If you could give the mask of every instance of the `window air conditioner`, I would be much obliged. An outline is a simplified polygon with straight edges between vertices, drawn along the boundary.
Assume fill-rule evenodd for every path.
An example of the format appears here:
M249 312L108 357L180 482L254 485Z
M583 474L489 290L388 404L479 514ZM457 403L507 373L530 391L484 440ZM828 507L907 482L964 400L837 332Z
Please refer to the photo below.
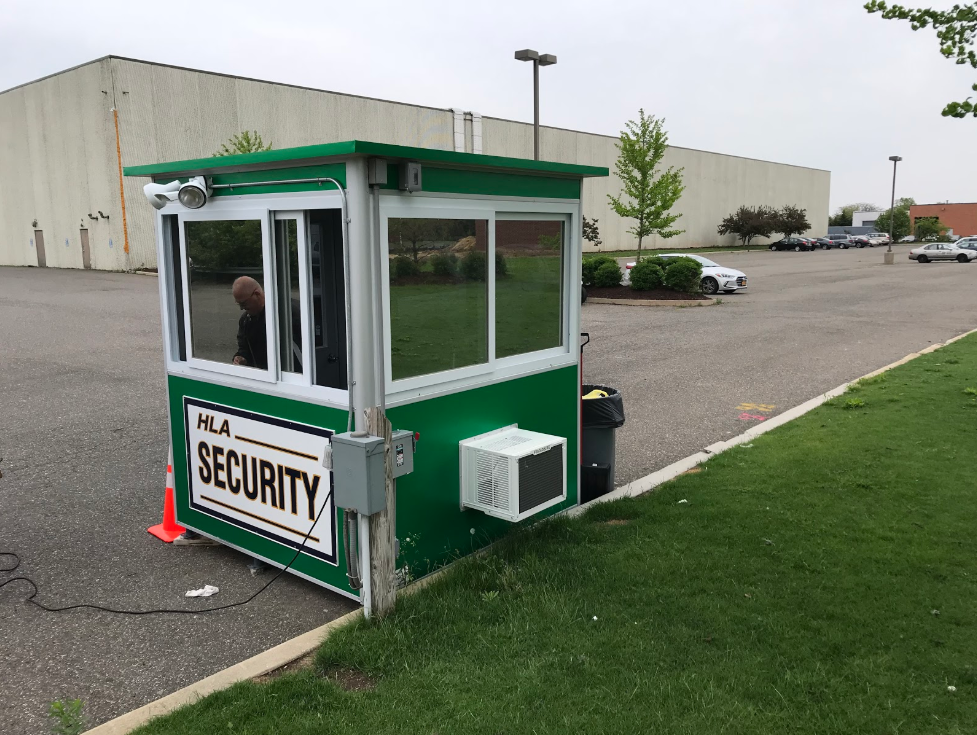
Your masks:
M513 522L518 522L566 499L566 438L509 427L460 442L462 507L479 510L487 514Z

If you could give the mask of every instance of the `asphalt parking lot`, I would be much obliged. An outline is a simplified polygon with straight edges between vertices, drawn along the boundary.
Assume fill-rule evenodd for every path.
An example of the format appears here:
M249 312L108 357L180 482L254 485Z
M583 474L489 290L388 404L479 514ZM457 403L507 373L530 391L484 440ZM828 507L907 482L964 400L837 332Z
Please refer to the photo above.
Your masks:
M0 268L0 470L0 551L16 551L23 559L20 571L40 584L39 599L50 605L90 602L128 608L202 606L183 599L184 591L210 583L222 588L213 604L243 599L269 578L250 576L243 555L225 548L176 548L163 545L144 531L160 518L167 447L157 281L150 277L96 272ZM718 254L708 257L748 273L749 292L724 296L722 305L694 309L585 304L582 324L593 340L585 350L585 379L618 387L625 393L627 422L618 435L618 483L633 480L908 353L977 327L977 264L911 264L906 246L897 246L896 266L883 266L881 250ZM51 615L23 603L26 585L0 589L0 683L0 733L49 732L45 714L52 699L83 699L92 725L155 699L345 613L354 603L288 575L248 606L205 616L122 617L86 610Z
M895 245L895 265L882 265L884 247L806 252L714 253L705 257L748 274L749 289L733 294L720 294L721 305L687 308L584 304L581 329L590 333L592 342L584 350L584 381L616 386L624 395L627 422L617 433L617 485L637 479L842 384L918 350L977 327L977 263L916 263L908 259L909 245Z

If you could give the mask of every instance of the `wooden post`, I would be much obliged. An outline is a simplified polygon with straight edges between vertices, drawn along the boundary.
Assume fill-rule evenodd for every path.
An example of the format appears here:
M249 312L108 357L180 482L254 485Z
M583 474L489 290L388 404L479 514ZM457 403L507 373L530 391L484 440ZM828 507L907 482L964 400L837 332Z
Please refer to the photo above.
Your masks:
M369 520L372 614L380 618L392 611L396 600L395 558L396 520L396 498L391 451L392 441L392 430L391 423L379 407L374 407L367 410L368 431L374 436L383 437L385 441L385 488L386 502L384 510L371 516Z

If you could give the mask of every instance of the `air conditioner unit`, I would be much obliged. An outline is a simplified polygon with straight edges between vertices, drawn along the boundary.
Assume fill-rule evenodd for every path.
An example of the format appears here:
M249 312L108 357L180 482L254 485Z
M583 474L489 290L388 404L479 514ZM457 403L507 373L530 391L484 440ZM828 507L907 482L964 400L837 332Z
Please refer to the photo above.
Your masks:
M468 439L460 442L462 508L476 509L493 516L514 522L518 522L566 499L566 438L509 427Z

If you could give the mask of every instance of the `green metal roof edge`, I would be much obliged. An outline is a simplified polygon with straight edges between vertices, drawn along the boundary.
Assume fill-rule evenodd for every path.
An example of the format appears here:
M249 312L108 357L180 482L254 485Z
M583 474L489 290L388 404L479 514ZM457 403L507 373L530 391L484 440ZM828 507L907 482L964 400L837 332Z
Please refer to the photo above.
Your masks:
M359 155L442 163L474 167L524 171L529 173L554 174L581 177L609 175L609 168L457 152L433 149L402 146L353 140L348 141L224 156L124 167L124 175L129 176L150 176L169 173L210 172L220 169L248 167L253 165Z

